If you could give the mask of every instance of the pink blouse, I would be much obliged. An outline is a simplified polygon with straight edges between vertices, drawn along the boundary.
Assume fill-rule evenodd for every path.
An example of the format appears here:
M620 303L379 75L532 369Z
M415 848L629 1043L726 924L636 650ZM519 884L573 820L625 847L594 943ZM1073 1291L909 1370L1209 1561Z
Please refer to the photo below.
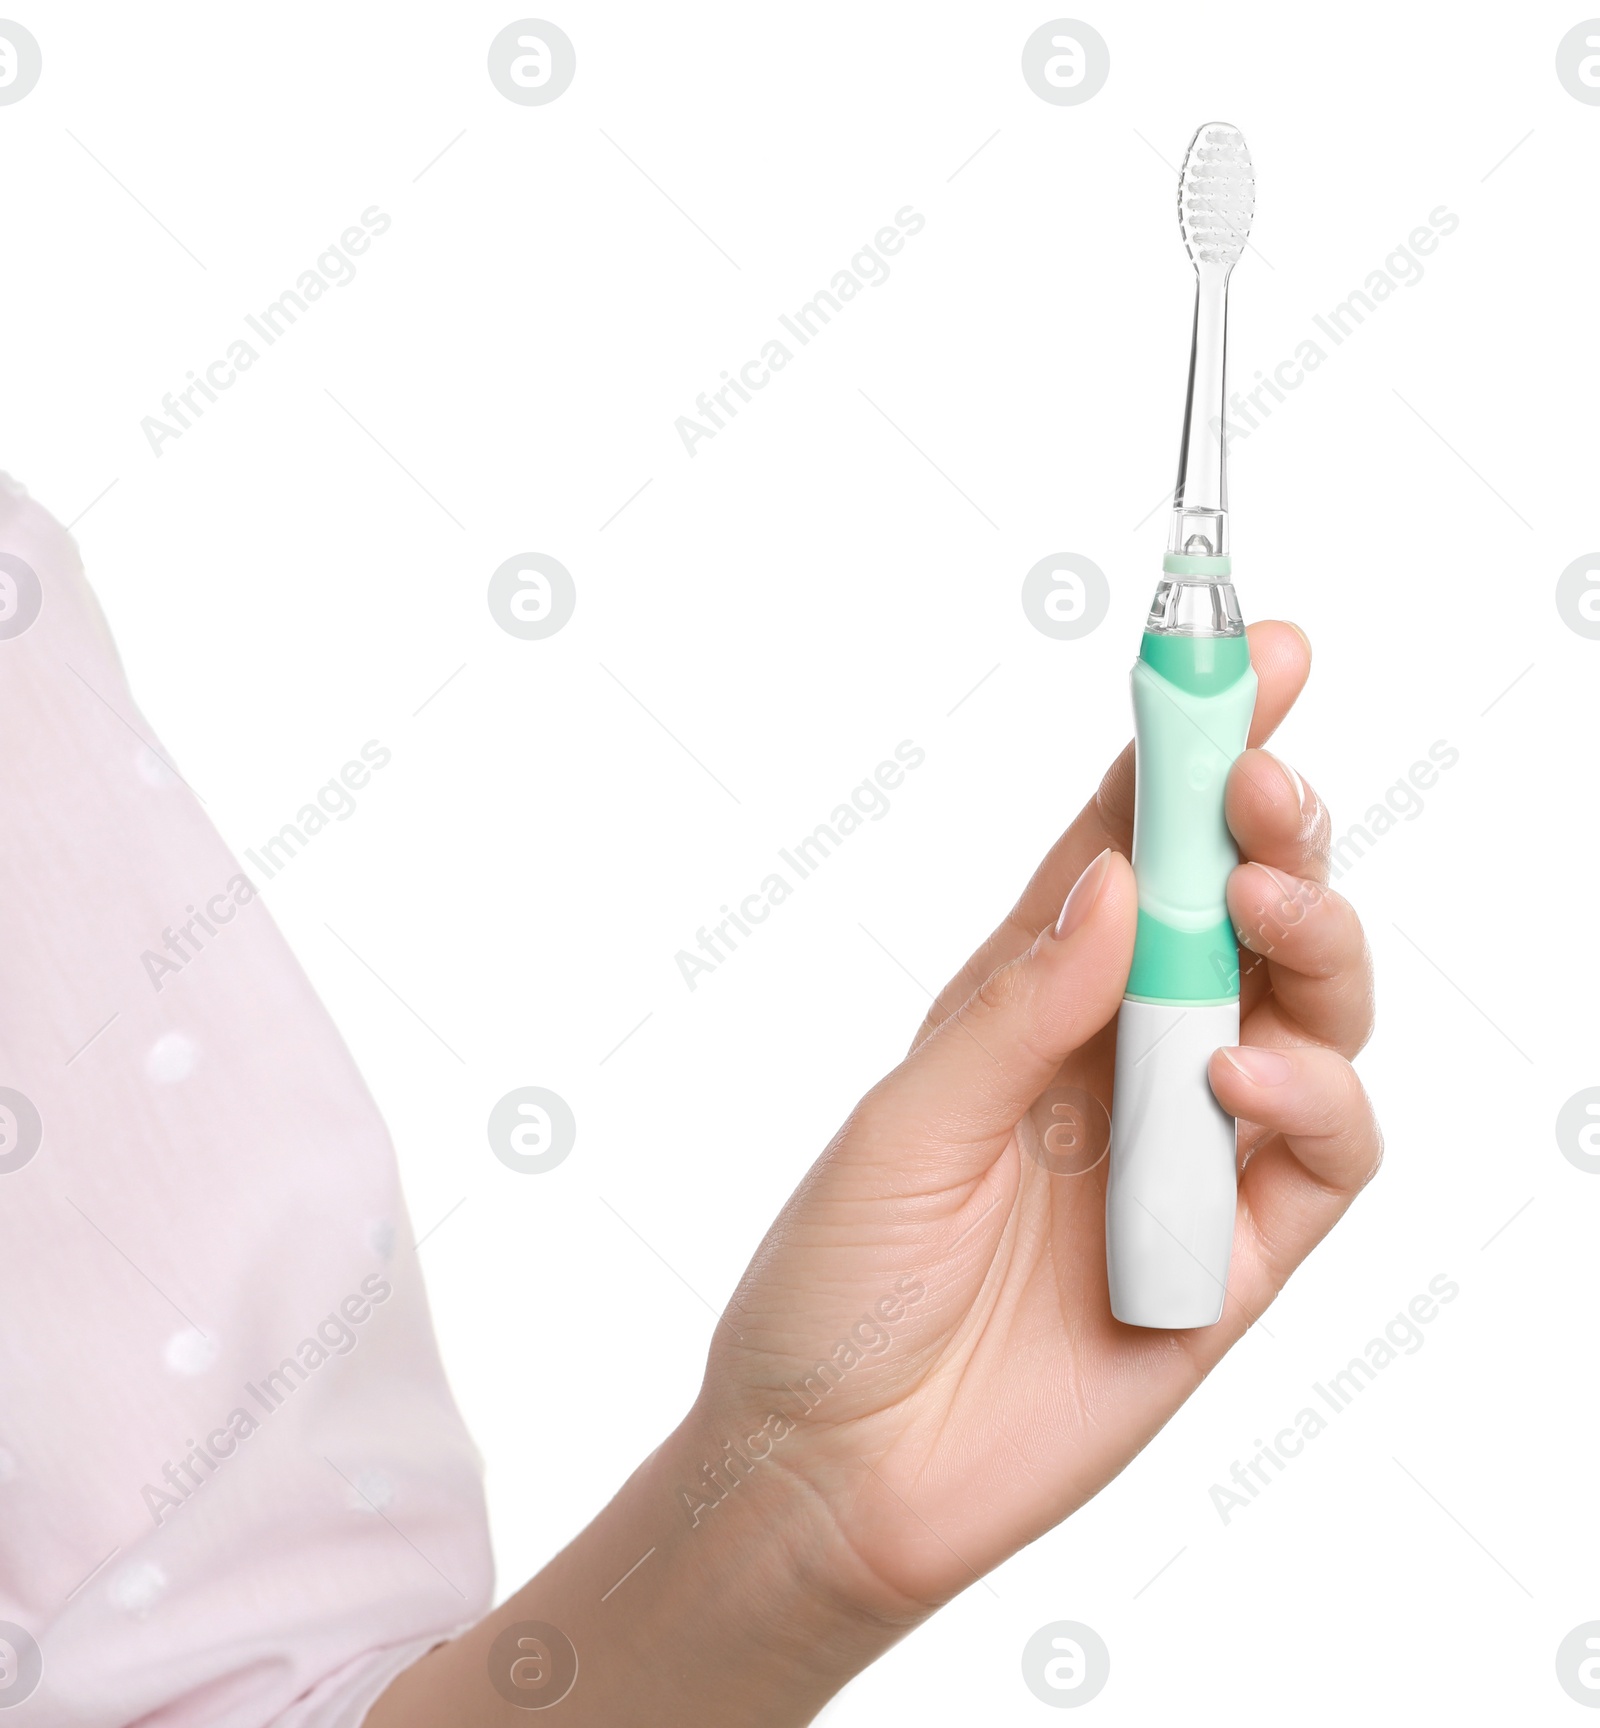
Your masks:
M0 1577L0 1705L17 1728L354 1728L394 1674L488 1609L492 1575L479 1463L441 1369L390 1141L350 1056L255 890L135 707L72 541L18 486L0 476L0 805L8 838L0 867Z

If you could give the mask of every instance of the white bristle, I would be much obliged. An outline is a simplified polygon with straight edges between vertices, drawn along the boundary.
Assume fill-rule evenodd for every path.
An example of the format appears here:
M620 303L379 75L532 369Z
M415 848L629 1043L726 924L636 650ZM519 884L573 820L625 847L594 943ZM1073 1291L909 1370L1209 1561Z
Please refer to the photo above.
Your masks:
M1242 134L1229 123L1216 122L1203 124L1196 132L1184 160L1179 183L1179 216L1185 243L1195 266L1216 265L1230 271L1241 255L1248 237L1254 210L1254 174L1250 156Z

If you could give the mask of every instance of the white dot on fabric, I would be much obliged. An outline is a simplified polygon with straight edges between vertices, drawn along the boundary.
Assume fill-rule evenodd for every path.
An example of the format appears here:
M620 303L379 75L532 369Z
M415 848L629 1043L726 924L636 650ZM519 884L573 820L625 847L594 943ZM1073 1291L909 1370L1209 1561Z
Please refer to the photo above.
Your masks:
M384 1511L395 1499L395 1486L387 1474L375 1469L369 1469L362 1472L355 1478L354 1487L347 1495L347 1503L355 1510L372 1513Z
M148 785L156 789L165 789L179 783L179 777L170 765L148 745L141 745L136 755L136 765L139 776Z
M167 1342L163 1351L163 1360L170 1371L185 1376L197 1376L207 1371L216 1361L220 1349L215 1339L203 1335L193 1327L176 1332Z
M395 1240L395 1228L390 1220L376 1220L369 1226L368 1239L372 1248L384 1261L388 1261L392 1256Z
M145 1070L148 1077L155 1082L166 1084L175 1083L188 1077L194 1068L198 1053L198 1046L184 1033L173 1031L162 1035L152 1046L145 1059Z
M166 1590L169 1581L165 1572L155 1561L136 1561L121 1568L108 1580L107 1593L112 1605L126 1612L139 1613L151 1607Z

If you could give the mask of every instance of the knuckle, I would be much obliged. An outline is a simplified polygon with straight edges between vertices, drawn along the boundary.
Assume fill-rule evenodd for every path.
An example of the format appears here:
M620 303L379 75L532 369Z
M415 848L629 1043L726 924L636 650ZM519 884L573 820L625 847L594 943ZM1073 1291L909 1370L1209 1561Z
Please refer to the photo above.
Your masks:
M1325 892L1317 882L1303 877L1283 877L1280 872L1271 891L1257 911L1254 946L1261 952L1275 952L1280 945L1292 945L1298 949L1307 948L1306 927L1310 926L1313 932L1323 921L1316 916L1325 902Z
M973 1017L982 1020L1006 1016L1016 1009L1025 998L1027 989L1022 967L1015 963L1010 963L991 972L978 987L969 1004Z
M880 1150L892 1141L898 1129L899 1109L893 1090L894 1075L892 1074L871 1088L855 1105L836 1137L840 1141L848 1140L869 1154Z
M993 973L984 981L958 1017L967 1030L991 1055L1000 1051L1008 1061L1012 1055L1032 1065L1048 1065L1053 1059L1050 1026L1041 1022L1032 969L1026 955Z
M1382 1167L1386 1150L1385 1139L1381 1126L1374 1119L1373 1126L1373 1143L1370 1161L1367 1169L1361 1180L1363 1188L1377 1177Z
M1135 759L1131 744L1121 752L1104 775L1095 793L1093 806L1102 831L1109 837L1130 832L1132 827L1135 780Z
M1341 1061L1341 1081L1333 1113L1337 1126L1335 1132L1342 1133L1363 1157L1356 1161L1354 1187L1358 1190L1370 1183L1378 1173L1384 1154L1384 1138L1369 1097L1358 1075L1349 1061Z
M1332 837L1331 816L1319 796L1308 790L1310 808L1305 815L1299 841L1307 859L1309 868L1319 881L1326 882L1330 868Z

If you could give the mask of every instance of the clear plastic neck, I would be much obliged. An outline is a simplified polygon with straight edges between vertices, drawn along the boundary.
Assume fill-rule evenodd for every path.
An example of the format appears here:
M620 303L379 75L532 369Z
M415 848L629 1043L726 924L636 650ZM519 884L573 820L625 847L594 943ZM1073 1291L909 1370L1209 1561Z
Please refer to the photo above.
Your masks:
M1197 282L1191 356L1178 474L1168 548L1170 553L1197 556L1224 556L1228 554L1225 422L1228 267L1197 263Z
M1233 585L1228 579L1165 575L1158 586L1146 624L1146 631L1159 634L1205 637L1238 636L1244 634L1244 624Z

